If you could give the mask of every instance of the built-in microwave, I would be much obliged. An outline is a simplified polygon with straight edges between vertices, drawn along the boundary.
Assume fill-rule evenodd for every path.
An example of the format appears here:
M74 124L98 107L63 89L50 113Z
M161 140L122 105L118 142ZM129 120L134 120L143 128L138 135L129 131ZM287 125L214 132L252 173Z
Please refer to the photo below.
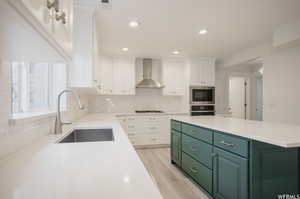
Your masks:
M190 89L190 104L215 104L215 87L196 86L191 86Z

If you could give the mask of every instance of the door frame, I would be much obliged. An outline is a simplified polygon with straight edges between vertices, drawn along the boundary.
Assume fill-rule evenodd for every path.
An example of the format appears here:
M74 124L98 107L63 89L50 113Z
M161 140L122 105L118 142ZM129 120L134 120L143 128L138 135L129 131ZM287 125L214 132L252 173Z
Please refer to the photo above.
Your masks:
M250 119L251 117L251 78L247 76L239 75L229 75L228 78L228 105L230 109L230 79L233 78L243 78L246 83L244 95L245 95L245 102L246 106L244 106L244 117L241 119Z

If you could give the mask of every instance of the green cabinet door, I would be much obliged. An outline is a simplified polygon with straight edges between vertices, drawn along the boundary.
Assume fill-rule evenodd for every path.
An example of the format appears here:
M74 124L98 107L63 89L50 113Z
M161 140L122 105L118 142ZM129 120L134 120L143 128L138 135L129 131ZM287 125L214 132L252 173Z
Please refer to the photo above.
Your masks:
M174 130L172 130L171 133L171 158L172 162L178 164L176 165L181 166L181 133L178 132Z
M248 199L248 160L244 158L215 147L214 149L213 168L213 195L215 199Z
M251 148L250 171L251 176L250 180L251 184L250 189L250 199L259 199L278 198L278 195L285 194L295 195L299 194L300 189L299 188L299 167L300 169L299 160L299 155L298 148L284 148L268 144L255 141L252 141L250 146Z

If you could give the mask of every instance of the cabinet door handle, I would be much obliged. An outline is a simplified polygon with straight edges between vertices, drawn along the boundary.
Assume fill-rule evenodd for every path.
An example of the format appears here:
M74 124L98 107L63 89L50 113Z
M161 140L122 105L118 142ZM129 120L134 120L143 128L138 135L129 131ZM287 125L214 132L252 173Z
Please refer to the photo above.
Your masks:
M219 142L222 144L229 147L234 147L235 145L231 143L227 143L227 142L223 140L224 141Z
M193 146L190 147L191 151L196 151L197 149Z
M199 171L197 169L191 168L190 169L193 173L197 173Z

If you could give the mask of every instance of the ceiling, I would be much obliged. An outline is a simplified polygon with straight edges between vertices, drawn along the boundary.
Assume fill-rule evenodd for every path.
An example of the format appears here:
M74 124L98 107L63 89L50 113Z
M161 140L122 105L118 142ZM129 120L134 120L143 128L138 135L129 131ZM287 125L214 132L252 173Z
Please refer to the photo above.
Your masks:
M300 17L300 0L112 0L112 9L99 8L97 19L97 23L99 28L99 41L102 51L109 54L126 54L153 57L159 57L170 56L175 49L181 52L179 56L210 56L221 58L245 48L255 46L262 43L271 42L273 31L280 25L294 20ZM139 28L132 28L127 25L132 20L138 20L140 24ZM208 28L208 34L200 36L198 33L201 28ZM130 51L122 52L122 47L128 47Z

